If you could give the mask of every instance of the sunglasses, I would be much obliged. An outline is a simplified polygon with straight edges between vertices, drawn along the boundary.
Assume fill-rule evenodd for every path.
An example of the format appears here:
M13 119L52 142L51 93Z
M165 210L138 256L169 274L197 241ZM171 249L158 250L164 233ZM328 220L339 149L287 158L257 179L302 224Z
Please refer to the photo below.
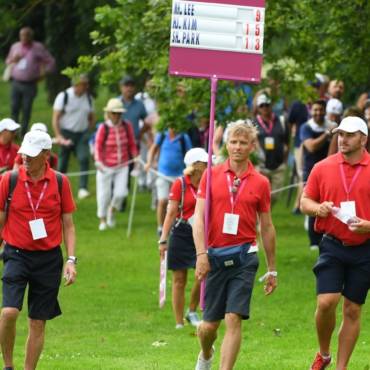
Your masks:
M239 178L235 177L234 178L232 186L232 192L235 193L237 192L239 187L241 183L241 180Z
M259 107L261 108L265 107L269 107L270 105L271 104L264 103L262 104L260 104Z

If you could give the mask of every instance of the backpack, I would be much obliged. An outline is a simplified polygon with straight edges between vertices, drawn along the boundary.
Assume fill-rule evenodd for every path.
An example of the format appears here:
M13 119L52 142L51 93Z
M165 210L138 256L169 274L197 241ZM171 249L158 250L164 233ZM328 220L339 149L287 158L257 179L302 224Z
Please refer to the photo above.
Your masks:
M65 109L68 103L69 96L68 95L67 90L64 90L63 93L63 104L62 111L63 115L65 113ZM92 108L92 96L89 94L87 94L88 101L90 109Z
M184 134L180 134L180 142L181 148L183 155L184 158L186 153L186 151L187 153L185 139ZM161 133L161 134L158 145L160 148L165 138L166 133Z
M109 127L105 122L103 123L104 129L104 136L103 141L104 143L107 139L109 132ZM127 136L127 140L129 140L129 131L127 125L129 124L125 121L122 122L125 129L126 135ZM130 147L128 145L128 154L129 160L133 158L132 157L130 150Z
M12 198L14 190L17 184L18 178L18 174L19 176L18 170L12 170L10 175L9 178L9 187L7 199L5 204L4 211L7 216L9 209L9 208ZM62 174L60 172L54 171L55 173L58 185L58 191L60 195L61 196L62 196L62 192L63 178Z

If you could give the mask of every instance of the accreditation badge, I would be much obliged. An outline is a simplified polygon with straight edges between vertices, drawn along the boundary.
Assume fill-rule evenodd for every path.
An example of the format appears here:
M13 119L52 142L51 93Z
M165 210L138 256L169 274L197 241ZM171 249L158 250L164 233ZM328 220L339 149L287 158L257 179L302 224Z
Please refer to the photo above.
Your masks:
M265 137L264 142L265 146L265 150L274 150L275 148L275 142L274 137Z
M236 214L225 213L224 217L223 230L222 232L225 234L233 235L237 235L238 231L238 227L239 221L240 216Z
M34 219L36 220L29 221L30 229L32 234L33 240L37 240L40 239L47 237L47 235L45 225L43 219Z
M356 208L355 201L347 201L345 202L341 202L340 205L341 210L347 214L352 217L356 217Z
M16 66L17 68L17 69L21 70L25 70L27 67L27 59L25 58L21 58L23 59L20 59Z

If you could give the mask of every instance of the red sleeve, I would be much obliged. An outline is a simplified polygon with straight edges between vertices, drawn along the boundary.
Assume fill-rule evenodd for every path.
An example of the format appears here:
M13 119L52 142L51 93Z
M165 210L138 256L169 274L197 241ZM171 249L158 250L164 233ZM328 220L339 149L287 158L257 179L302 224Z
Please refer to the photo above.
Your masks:
M106 127L105 129L104 123L103 123L98 126L98 127L95 138L94 158L96 162L102 162L102 161L103 155L102 157L103 151L103 144L105 133Z
M62 203L61 205L62 213L71 213L75 211L76 210L76 206L73 197L69 180L65 175L61 175L63 176L62 189ZM1 183L0 185L0 190L1 188Z
M11 172L12 171L8 171L1 177L0 184L0 211L4 211L5 209L6 199L7 201L9 190L9 179Z
M18 153L14 161L15 164L22 165L23 163L22 156L19 154Z
M266 179L268 178L264 178L265 181L261 184L261 191L262 195L260 201L258 205L258 209L257 209L259 213L265 213L270 212L271 208L271 189L270 182Z
M176 201L181 202L181 194L182 192L181 179L176 179L174 183L172 184L171 189L169 195L169 200L173 200Z
M136 157L138 155L138 151L135 138L134 133L132 126L132 124L128 121L127 121L124 123L128 125L127 126L128 130L127 129L128 134L128 138L129 152L132 158Z
M205 199L206 197L206 192L207 174L207 170L205 170L203 174L199 185L197 194L197 198Z
M314 166L308 178L305 186L304 189L305 194L311 199L317 201L321 200L320 199L319 177L319 170L317 166Z

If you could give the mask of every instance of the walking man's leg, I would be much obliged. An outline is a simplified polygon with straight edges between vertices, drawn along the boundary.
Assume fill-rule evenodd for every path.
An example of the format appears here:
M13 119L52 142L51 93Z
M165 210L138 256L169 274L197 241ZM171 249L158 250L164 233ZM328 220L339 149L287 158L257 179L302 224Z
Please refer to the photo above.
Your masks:
M221 349L221 361L220 370L232 370L237 358L241 343L241 332L242 320L239 314L231 313L227 313L225 316L225 320L226 330Z
M43 320L39 320L29 319L29 333L26 344L25 370L35 370L41 353L43 348L45 335L45 326L46 322Z
M13 354L16 332L16 321L20 312L17 308L9 307L4 307L1 312L0 321L0 340L3 358L5 367L13 367Z
M22 95L18 87L18 83L16 81L12 81L11 84L11 97L10 95L11 101L11 118L17 122L19 122L19 116L20 110L22 103Z
M339 333L338 353L337 358L337 370L345 370L356 343L360 330L361 305L353 302L346 298L344 298L343 309L343 319Z
M202 353L202 355L205 360L209 360L212 356L213 354L213 350L212 348L213 344L217 338L217 331L220 324L220 321L214 322L202 321L198 328L198 335L201 347Z
M87 131L86 133L82 133L78 135L78 138L76 138L75 146L76 150L76 156L78 160L80 167L80 171L83 172L87 172L89 169L89 159L90 155L88 141L88 139L89 135ZM79 187L79 189L88 189L88 176L89 175L85 174L80 176Z
M327 294L319 294L317 297L317 306L315 318L316 318L316 325L319 344L320 350L321 355L326 356L330 355L330 345L331 337L335 327L336 317L336 308L338 304L341 297L341 293L331 293Z

